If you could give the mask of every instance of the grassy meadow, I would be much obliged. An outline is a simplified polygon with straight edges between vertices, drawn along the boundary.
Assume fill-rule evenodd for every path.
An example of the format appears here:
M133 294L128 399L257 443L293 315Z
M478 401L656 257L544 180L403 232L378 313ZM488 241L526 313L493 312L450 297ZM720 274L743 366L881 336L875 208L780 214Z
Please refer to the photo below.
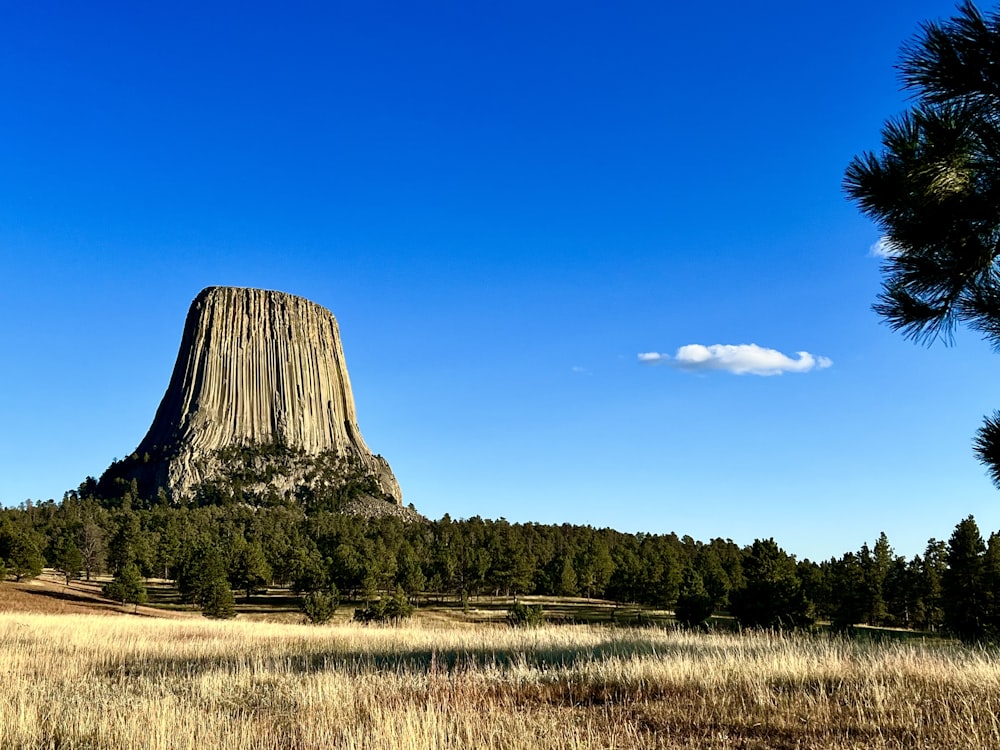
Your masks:
M756 748L1000 748L1000 664L997 653L944 642L848 640L818 636L769 634L690 634L671 629L568 625L516 630L499 624L464 625L424 619L397 628L340 623L319 627L300 624L112 614L37 613L9 610L0 612L0 748L174 749L315 748Z

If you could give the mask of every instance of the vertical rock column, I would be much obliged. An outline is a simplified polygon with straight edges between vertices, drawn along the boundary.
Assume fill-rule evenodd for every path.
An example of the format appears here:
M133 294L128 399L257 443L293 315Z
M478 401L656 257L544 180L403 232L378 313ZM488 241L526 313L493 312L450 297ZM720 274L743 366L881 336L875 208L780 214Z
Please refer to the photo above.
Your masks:
M168 466L156 466L157 475L166 479L172 492L184 494L204 478L199 460L216 450L236 445L281 444L313 455L326 451L354 454L377 480L382 490L401 504L401 491L386 461L371 454L361 435L336 319L327 309L302 298L275 291L228 287L211 287L202 291L191 304L171 380L152 424L136 453L167 457Z

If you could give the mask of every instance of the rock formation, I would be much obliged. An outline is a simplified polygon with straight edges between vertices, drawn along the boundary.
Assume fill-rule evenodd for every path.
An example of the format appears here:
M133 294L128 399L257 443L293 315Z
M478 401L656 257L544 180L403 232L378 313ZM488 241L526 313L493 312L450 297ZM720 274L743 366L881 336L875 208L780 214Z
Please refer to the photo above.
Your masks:
M371 453L361 436L336 319L328 310L308 300L281 292L233 287L211 287L202 291L191 304L172 377L149 431L133 455L111 467L100 482L134 482L146 493L163 487L176 502L190 497L207 483L226 479L237 462L241 483L278 494L316 490L349 474L367 488L365 495L401 506L403 494L386 460Z

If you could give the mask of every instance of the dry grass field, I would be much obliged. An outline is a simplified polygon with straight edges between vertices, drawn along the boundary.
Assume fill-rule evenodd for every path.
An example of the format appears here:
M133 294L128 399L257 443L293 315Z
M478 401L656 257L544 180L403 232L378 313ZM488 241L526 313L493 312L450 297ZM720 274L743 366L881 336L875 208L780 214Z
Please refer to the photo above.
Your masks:
M4 583L0 600L0 749L239 748L809 748L1000 748L1000 661L997 653L944 643L851 641L818 637L763 634L694 635L660 628L616 628L566 625L519 631L499 625L465 627L425 621L397 628L338 623L327 627L247 621L214 622L191 616L167 618L65 610L25 612L13 600L31 593Z

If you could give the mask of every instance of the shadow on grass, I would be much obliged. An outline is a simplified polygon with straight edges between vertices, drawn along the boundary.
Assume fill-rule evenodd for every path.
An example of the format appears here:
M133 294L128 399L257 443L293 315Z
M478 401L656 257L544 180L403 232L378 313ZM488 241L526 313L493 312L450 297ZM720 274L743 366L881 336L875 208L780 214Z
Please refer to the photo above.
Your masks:
M375 672L449 675L480 670L507 671L526 668L554 674L583 664L601 664L615 659L626 660L648 657L668 660L674 657L711 658L732 648L707 638L697 642L669 643L642 635L641 631L622 637L615 637L614 631L608 631L609 637L589 646L530 647L519 646L509 650L485 648L450 649L403 649L374 653L363 650L319 649L306 653L290 653L279 650L264 657L261 664L255 664L251 669L307 675L330 670L353 676ZM240 655L208 655L189 657L146 659L139 663L117 665L111 669L116 676L125 673L139 677L161 677L172 674L182 676L220 671L235 674L249 669L246 658Z
M133 611L133 604L123 605L110 600L96 598L91 594L86 595L77 593L70 589L56 590L37 590L25 589L24 594L84 607L89 611L93 610L153 618L157 617L154 613Z

